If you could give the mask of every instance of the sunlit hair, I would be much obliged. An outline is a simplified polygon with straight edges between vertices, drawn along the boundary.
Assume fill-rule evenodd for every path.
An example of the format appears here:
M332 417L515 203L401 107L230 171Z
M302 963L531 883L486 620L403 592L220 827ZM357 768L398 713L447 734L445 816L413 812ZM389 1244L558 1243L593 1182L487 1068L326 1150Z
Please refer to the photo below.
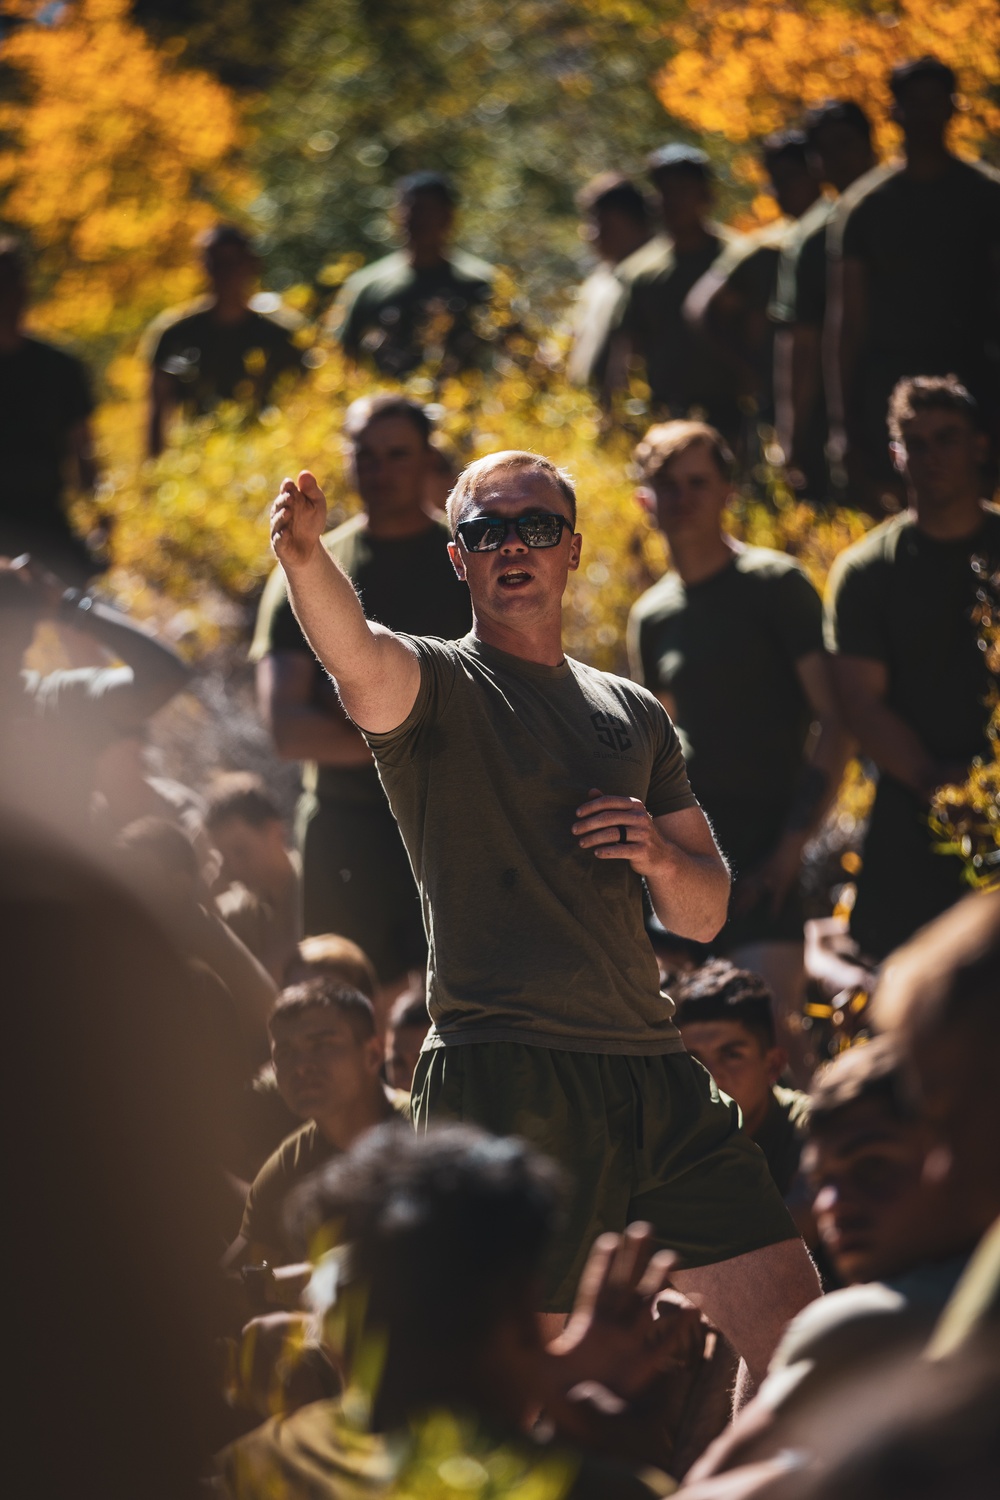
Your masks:
M385 418L401 418L410 422L418 432L424 445L428 445L433 428L433 424L423 405L417 401L394 393L382 393L358 398L348 407L342 430L346 439L352 444L374 421Z
M904 1082L898 1043L893 1037L882 1035L867 1043L849 1049L821 1066L814 1075L810 1088L811 1107L810 1130L817 1133L834 1121L841 1112L863 1100L877 1101L896 1119L903 1121L914 1118L914 1106Z
M359 991L368 999L373 998L378 985L377 975L371 960L358 944L343 935L330 933L310 936L301 940L296 954L289 960L284 977L285 985L295 985L317 978L333 978Z
M219 776L210 786L206 795L205 827L211 830L219 827L229 820L240 819L254 828L259 828L270 822L281 819L281 812L268 790L263 778L251 772L234 772Z
M920 411L931 410L953 411L964 417L976 429L982 428L979 406L971 394L954 373L943 376L927 376L905 377L897 383L890 397L887 420L890 437L895 442L902 442L902 427Z
M334 1010L348 1025L355 1041L360 1044L376 1035L375 1017L371 1001L359 991L332 977L318 977L286 988L277 999L268 1018L268 1028L273 1038L276 1029L314 1009Z
M569 505L571 522L576 525L576 494L573 481L569 473L541 455L524 450L507 450L480 458L465 468L451 492L447 502L447 513L449 524L453 533L469 506L474 504L497 471L506 472L522 469L542 473L559 490Z
M685 1025L719 1021L739 1023L756 1037L765 1051L777 1045L771 991L763 978L749 971L740 969L724 958L712 958L691 973L681 976L670 984L670 992L676 1006L675 1021L682 1030Z
M695 447L701 446L707 449L721 476L728 481L732 479L735 457L719 431L704 422L677 420L655 425L650 428L634 450L633 459L639 478L643 481L652 480L675 458Z

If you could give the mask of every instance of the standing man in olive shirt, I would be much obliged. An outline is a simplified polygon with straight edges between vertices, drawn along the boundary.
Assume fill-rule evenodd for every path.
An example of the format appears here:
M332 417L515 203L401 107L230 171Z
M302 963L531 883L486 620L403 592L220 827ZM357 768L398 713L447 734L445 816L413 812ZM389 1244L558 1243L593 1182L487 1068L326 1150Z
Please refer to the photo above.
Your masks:
M831 241L831 294L827 325L838 357L828 367L836 377L830 392L831 416L844 423L849 471L864 497L902 489L889 460L886 418L888 399L898 380L907 376L956 373L979 403L995 435L1000 366L997 349L1000 278L1000 176L985 165L957 158L947 147L947 130L955 109L956 78L951 69L934 57L925 57L892 70L893 116L904 135L904 161L869 179L864 190L839 211Z
M689 787L674 729L655 699L633 684L566 659L561 644L561 596L581 557L573 486L567 476L537 454L510 452L483 458L464 472L449 499L452 562L473 597L474 631L461 642L420 641L368 623L346 577L320 545L326 501L310 472L285 482L272 510L272 539L303 629L336 681L346 708L371 744L420 884L429 939L428 999L433 1023L414 1080L415 1123L454 1117L529 1139L563 1162L574 1181L568 1226L546 1267L546 1310L563 1315L594 1234L643 1216L682 1259L672 1279L722 1327L758 1378L791 1311L816 1294L815 1276L759 1154L738 1129L738 1116L684 1051L642 922L642 879L661 918L681 933L708 939L724 918L729 874Z
M628 623L631 671L668 709L683 739L691 781L736 876L730 918L714 945L740 967L764 976L774 996L782 1043L803 1083L809 1075L799 1018L803 984L803 919L799 880L803 847L837 791L846 751L822 639L822 601L798 564L785 554L736 542L722 527L723 515L732 494L732 457L719 433L703 424L677 422L653 427L635 452L642 480L639 501L652 512L670 547L672 569L635 603ZM819 735L810 742L811 724L818 724Z
M345 353L354 361L370 363L384 376L398 378L426 363L438 365L441 374L453 375L481 362L492 345L476 329L477 314L485 310L492 296L495 271L488 263L450 245L456 205L455 189L447 178L435 172L418 172L398 183L397 213L405 247L354 273L346 282L335 310L338 336Z
M403 987L409 970L422 966L426 955L419 905L410 866L366 743L342 710L336 691L298 626L286 593L284 575L278 568L266 585L250 655L257 664L259 706L281 756L306 762L295 830L303 861L304 934L336 932L358 943L374 963L383 990ZM352 451L354 476L365 510L325 537L324 546L353 581L370 616L395 629L450 639L464 634L471 619L467 592L455 577L447 555L448 530L425 512L423 498L431 425L421 405L401 397L386 395L358 400L348 410L344 430Z
M982 500L982 473L989 447L974 400L954 377L901 380L888 410L894 460L907 485L910 508L880 526L838 556L829 578L826 631L844 714L863 751L879 767L879 783L864 848L850 930L865 954L879 961L959 898L964 889L960 862L935 852L927 803L939 785L965 781L972 758L989 753L987 695L996 685L979 645L972 615L982 575L973 570L974 558L988 575L1000 568L1000 514Z

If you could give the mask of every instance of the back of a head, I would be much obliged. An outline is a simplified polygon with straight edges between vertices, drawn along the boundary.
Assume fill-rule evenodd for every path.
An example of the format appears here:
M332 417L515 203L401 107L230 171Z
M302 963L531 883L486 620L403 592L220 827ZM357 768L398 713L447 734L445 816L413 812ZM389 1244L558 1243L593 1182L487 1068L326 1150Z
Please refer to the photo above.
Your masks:
M714 177L710 159L706 153L699 148L679 142L672 142L650 153L646 161L647 172L655 184L668 174L691 179L707 186L713 181Z
M852 1047L820 1067L813 1078L810 1089L811 1104L810 1129L814 1135L833 1125L846 1110L862 1101L876 1101L899 1121L915 1118L915 1111L903 1080L898 1043L890 1036L880 1036L863 1045Z
M346 1155L335 1160L301 1189L293 1210L308 1242L324 1229L326 1244L334 1226L348 1258L341 1285L359 1289L365 1300L367 1333L388 1332L390 1357L423 1357L447 1365L449 1353L460 1357L481 1343L512 1298L530 1287L555 1222L559 1195L557 1168L521 1140L495 1138L471 1126L444 1126L420 1135L386 1125L366 1134Z
M865 141L870 143L872 134L871 121L862 106L853 100L829 99L807 111L803 121L803 130L807 145L811 149L815 149L822 132L829 127L840 126L853 130Z
M255 253L253 243L246 231L233 223L219 223L204 232L197 240L197 247L207 261L217 252L227 248L232 248L251 256Z
M898 64L892 69L889 76L890 91L897 103L903 102L907 91L915 84L928 81L940 87L943 93L953 96L957 87L957 80L953 69L940 59L930 54Z
M646 224L649 214L649 208L645 196L626 176L615 172L605 172L592 179L577 195L577 207L582 214L595 215L605 211L614 210L630 217L640 224Z
M761 143L761 155L764 166L769 171L779 163L788 163L797 166L804 172L809 171L807 140L804 132L797 129L787 129L774 132L763 139Z
M396 184L396 193L400 202L406 203L420 194L430 194L440 197L449 207L454 208L458 201L458 194L452 181L446 174L432 170L419 170L399 179Z
M336 979L361 992L370 1002L374 998L378 985L377 974L371 961L359 945L347 937L332 933L306 937L299 942L297 955L289 961L284 977L285 985L298 984L320 976Z
M671 986L671 994L676 1006L675 1018L678 1026L702 1022L725 1021L738 1022L759 1037L765 1050L774 1046L776 1038L771 991L762 977L745 970L739 969L726 959L718 958L709 960L692 972L681 976Z
M281 818L280 810L268 790L262 777L250 772L234 772L221 775L212 782L206 794L205 827L211 830L232 819L240 819L256 829Z

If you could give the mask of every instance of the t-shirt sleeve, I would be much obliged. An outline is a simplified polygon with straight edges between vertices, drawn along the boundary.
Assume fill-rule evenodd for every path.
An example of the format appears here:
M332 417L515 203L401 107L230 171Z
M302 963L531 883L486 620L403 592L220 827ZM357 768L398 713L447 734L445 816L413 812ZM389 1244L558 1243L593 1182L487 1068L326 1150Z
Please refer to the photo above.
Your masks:
M667 713L651 695L644 693L643 698L654 725L659 742L654 758L646 800L647 810L653 818L699 806L691 789L678 735Z
M849 655L879 661L888 661L889 651L877 598L877 582L870 567L854 565L842 558L835 562L829 581L825 614L825 640L827 650L834 654Z
M865 196L846 211L839 225L835 243L841 257L849 258L868 259L871 247L872 222L877 210L872 196Z
M421 676L417 697L407 718L395 729L382 733L367 732L359 727L377 762L389 766L397 766L416 758L424 733L440 719L445 711L453 689L458 668L453 650L448 643L431 637L417 637L398 633L418 657Z
M793 322L822 327L826 316L828 268L826 228L806 238L795 266L794 287Z
M270 1261L283 1255L284 1238L281 1217L287 1185L279 1148L262 1166L250 1188L240 1228L240 1235L249 1245L255 1244L264 1248Z
M796 567L788 570L775 581L776 585L769 593L770 615L772 628L791 661L796 662L805 656L824 650L823 629L823 606L819 595L805 574Z

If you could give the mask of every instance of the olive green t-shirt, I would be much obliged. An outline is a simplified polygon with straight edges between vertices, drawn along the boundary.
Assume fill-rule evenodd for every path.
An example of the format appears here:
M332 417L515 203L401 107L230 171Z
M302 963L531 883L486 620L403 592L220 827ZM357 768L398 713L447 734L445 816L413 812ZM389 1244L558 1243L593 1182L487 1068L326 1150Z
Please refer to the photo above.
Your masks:
M339 337L345 352L355 359L369 359L383 375L397 376L410 372L425 361L443 358L446 368L455 372L480 362L491 346L476 324L492 297L495 268L457 248L435 267L416 270L403 252L395 252L351 275L341 293L336 313L340 318Z
M822 328L825 319L827 283L827 238L829 226L837 207L837 200L820 198L798 220L782 245L770 315L774 322L784 325L805 324Z
M446 551L450 533L444 524L436 523L414 536L392 539L372 537L363 514L350 519L323 538L324 545L354 583L367 617L395 630L450 639L464 635L471 625L471 607L467 586L458 580ZM250 655L255 663L274 650L305 653L315 664L315 693L317 704L335 691L302 633L287 596L284 573L278 566L271 575L261 598ZM321 797L360 803L383 803L374 766L338 767L307 764L303 772L304 785Z
M747 547L719 572L700 583L686 586L676 572L667 573L633 605L628 628L630 670L650 691L671 695L693 789L713 824L719 843L739 874L770 851L782 829L796 791L812 713L795 668L800 658L823 649L821 600L796 561L771 549Z
M584 1052L647 1055L683 1050L669 997L660 993L657 966L643 925L642 882L626 861L605 861L580 848L570 829L590 788L640 798L654 817L695 806L676 735L665 712L650 694L633 684L570 659L552 668L494 650L470 635L460 642L410 639L422 669L415 707L401 726L389 733L367 735L420 888L429 947L428 1002L433 1024L426 1046L499 1040Z
M807 1137L811 1102L810 1096L802 1092L776 1085L771 1089L771 1100L766 1115L752 1138L764 1154L772 1177L782 1197L787 1196L798 1171L801 1154Z
M185 310L168 312L153 322L143 338L143 350L152 366L176 378L179 401L195 413L206 413L222 400L245 400L259 407L266 401L277 379L288 371L302 372L302 352L294 345L295 318L289 314L267 315L248 309L240 321L221 323L213 317L210 301L202 300Z

